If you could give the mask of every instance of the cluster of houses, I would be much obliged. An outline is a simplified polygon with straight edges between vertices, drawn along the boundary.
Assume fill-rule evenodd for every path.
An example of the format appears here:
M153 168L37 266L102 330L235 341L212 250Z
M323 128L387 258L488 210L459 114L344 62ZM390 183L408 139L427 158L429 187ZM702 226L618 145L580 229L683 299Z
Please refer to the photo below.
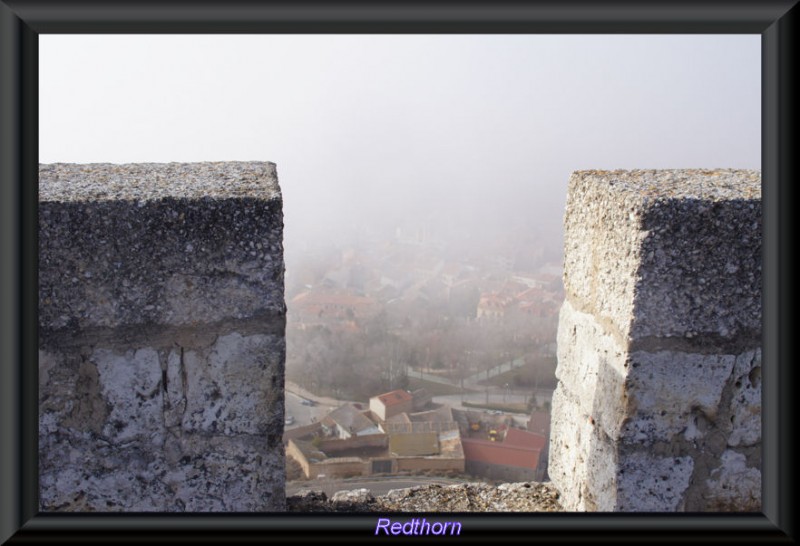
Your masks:
M563 301L562 294L544 289L539 282L523 282L519 280L521 276L505 282L497 289L482 292L479 298L476 315L476 319L494 319L513 318L522 319L530 317L544 318L557 316L560 306Z
M391 314L391 307L430 305L452 307L451 311L466 318L500 317L517 312L521 317L551 317L556 315L563 296L560 265L552 263L534 265L511 259L509 263L499 264L485 257L448 258L441 248L432 244L410 244L418 239L417 235L399 236L395 241L372 244L359 250L347 247L326 264L324 273L299 272L289 300L290 326L301 329L321 325L337 330L356 330L360 321L374 316L384 308ZM513 255L513 249L508 249L501 254Z
M352 403L343 404L313 424L286 431L284 435L287 456L299 463L306 478L338 478L384 474L420 473L461 474L466 473L487 478L511 481L543 480L546 476L546 451L550 424L546 415L530 418L527 429L519 428L511 416L455 409L441 405L433 408L424 389L412 392L399 389L369 398L369 406Z

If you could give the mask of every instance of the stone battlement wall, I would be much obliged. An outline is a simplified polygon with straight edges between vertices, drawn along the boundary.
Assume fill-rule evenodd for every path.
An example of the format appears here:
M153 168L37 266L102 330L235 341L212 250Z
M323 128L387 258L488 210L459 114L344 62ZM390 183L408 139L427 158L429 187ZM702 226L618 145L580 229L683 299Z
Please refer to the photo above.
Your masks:
M269 511L285 509L283 448L285 325L282 200L273 163L41 165L39 207L39 394L40 500L43 511ZM558 388L554 394L549 473L564 509L616 511L761 510L761 201L759 173L751 171L578 171L570 180L565 221L565 301L561 311L558 339Z
M232 163L83 165L52 164L39 167L39 396L40 502L43 511L278 511L285 507L283 446L285 325L282 200L274 163Z
M560 502L568 510L633 511L760 510L761 496L761 193L760 174L755 171L668 170L664 171L586 171L573 173L569 183L565 221L565 301L561 310L558 337L558 386L553 397L549 476L561 493Z

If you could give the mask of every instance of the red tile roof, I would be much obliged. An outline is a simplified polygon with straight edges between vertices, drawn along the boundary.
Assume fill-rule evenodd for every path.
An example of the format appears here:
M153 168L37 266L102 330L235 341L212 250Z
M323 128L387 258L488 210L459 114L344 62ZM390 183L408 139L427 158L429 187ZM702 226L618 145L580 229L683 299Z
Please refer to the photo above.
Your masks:
M525 468L536 469L538 465L540 450L510 445L503 442L494 442L487 440L468 438L462 438L461 440L466 461L474 461L500 465L504 465Z
M409 393L401 389L400 389L389 392L376 396L386 407L405 402L411 401L413 396Z
M516 295L516 299L522 302L537 302L541 301L546 298L547 295L545 291L539 288L532 287Z
M506 445L539 450L543 449L546 441L546 438L542 435L519 429L511 428L507 430L504 440L502 444Z
M550 426L550 416L548 413L540 411L534 411L531 415L527 428L529 431L545 435L549 432Z
M297 304L326 304L350 306L369 305L375 305L374 299L365 296L361 296L345 291L331 291L320 289L312 291L305 291L295 296L291 301Z
M499 294L495 292L491 292L482 294L481 295L479 301L479 307L492 307L503 308L508 306L512 300L510 297Z

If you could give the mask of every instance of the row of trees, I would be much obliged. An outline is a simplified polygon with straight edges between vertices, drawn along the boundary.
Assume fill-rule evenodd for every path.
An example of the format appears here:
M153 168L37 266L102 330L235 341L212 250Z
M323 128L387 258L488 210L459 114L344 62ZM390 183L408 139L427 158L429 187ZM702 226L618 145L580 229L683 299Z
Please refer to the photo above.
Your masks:
M301 329L290 326L287 332L287 373L289 378L313 392L343 399L365 400L377 393L408 386L408 368L423 368L440 371L456 381L517 358L526 358L534 370L536 384L546 385L553 376L552 359L541 353L555 338L556 320L552 318L516 318L505 320L478 320L452 316L432 306L423 306L412 308L402 321L393 320L385 311L372 318L357 321L358 331L336 331L324 326ZM529 370L514 381L514 386L530 386L532 376Z
M366 400L375 394L398 388L406 388L408 384L406 365L414 359L410 356L413 351L400 337L387 333L377 336L374 329L363 329L357 332L334 332L322 325L303 330L289 329L287 337L287 374L290 379L315 393L341 399Z

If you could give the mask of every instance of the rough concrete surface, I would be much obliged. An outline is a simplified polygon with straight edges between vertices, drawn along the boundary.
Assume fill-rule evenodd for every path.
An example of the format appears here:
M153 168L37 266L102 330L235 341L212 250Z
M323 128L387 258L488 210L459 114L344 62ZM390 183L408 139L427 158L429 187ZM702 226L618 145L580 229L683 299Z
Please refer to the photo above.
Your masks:
M430 512L557 512L563 510L558 500L560 495L550 483L520 482L494 486L483 483L471 483L452 485L427 485L389 491L386 495L374 497L367 489L339 491L330 498L323 492L315 491L310 488L287 498L287 510L293 512L407 512L411 513Z
M761 318L761 181L759 171L719 170L579 171L570 178L565 215L565 289L578 309L595 314L613 335L643 343L659 341L712 348L760 342Z
M712 170L673 170L665 171L583 171L571 175L565 217L565 300L559 317L557 387L553 400L549 475L561 493L561 502L567 510L654 511L705 510L760 510L761 422L760 372L761 352L761 220L760 175L757 171Z
M267 511L284 509L283 403L285 306L283 296L282 202L274 163L231 162L187 164L79 165L56 164L40 166L39 205L39 310L40 498L43 511Z

